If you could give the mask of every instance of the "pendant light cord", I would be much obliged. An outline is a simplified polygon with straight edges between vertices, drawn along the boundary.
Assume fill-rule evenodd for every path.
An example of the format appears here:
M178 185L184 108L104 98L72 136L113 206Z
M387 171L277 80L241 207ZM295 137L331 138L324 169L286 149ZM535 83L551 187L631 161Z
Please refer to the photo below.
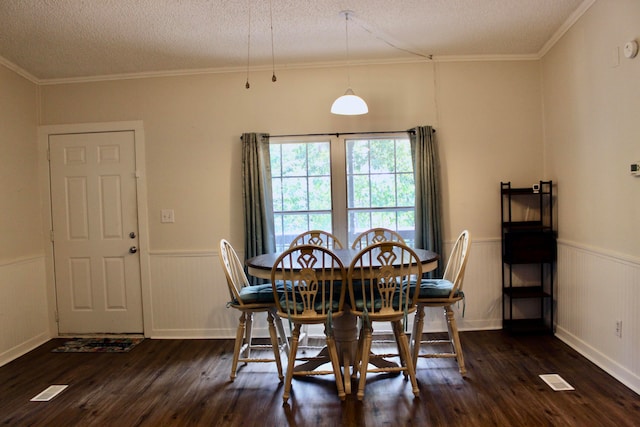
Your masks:
M248 89L250 88L249 78L250 60L250 55L251 33L251 0L248 0L248 32L247 55L247 60L246 81L245 88Z
M274 46L273 25L272 3L272 0L269 1L270 19L271 40L272 60L272 82L276 82L277 78L275 74L275 61Z
M345 27L346 47L346 51L347 71L348 83L347 87L351 89L350 76L350 62L349 41L349 36L348 27L349 15L350 11L345 11Z

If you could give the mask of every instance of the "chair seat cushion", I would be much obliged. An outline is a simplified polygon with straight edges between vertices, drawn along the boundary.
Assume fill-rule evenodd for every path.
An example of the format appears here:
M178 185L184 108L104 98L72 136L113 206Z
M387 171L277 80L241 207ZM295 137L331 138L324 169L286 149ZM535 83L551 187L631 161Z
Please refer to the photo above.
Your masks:
M247 286L243 287L240 291L240 298L244 304L266 303L275 303L272 286L269 282L266 284L255 285ZM235 300L234 303L238 303Z
M432 298L436 299L448 298L453 287L453 283L445 279L421 279L418 297L420 299L427 299ZM460 298L464 296L463 291L456 291L452 298ZM413 292L416 286L415 282L411 282L411 292Z

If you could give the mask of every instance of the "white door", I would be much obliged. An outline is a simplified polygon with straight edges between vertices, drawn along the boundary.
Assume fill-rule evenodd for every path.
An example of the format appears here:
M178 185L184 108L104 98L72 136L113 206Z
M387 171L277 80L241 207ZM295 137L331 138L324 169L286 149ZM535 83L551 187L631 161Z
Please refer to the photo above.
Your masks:
M132 131L49 135L51 197L55 277L59 324L59 333L143 333L140 267L140 258L137 249L138 235L136 182L135 135Z

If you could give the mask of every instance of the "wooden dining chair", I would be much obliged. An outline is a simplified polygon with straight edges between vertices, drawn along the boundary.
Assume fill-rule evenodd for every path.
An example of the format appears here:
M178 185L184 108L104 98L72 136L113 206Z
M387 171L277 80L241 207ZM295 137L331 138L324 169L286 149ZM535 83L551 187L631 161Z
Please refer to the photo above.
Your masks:
M300 234L294 238L289 247L297 246L303 244L311 244L321 246L330 249L343 249L343 246L339 239L330 233L322 230L310 230Z
M387 241L395 241L405 244L405 241L399 233L391 229L380 227L375 227L363 232L356 237L351 247L353 250L361 250L372 244ZM389 336L388 331L379 331L373 334L373 342L376 344L386 344L390 343L388 336Z
M355 239L351 247L356 250L361 250L373 243L377 243L385 241L395 241L405 243L405 242L401 235L397 232L388 228L376 227L378 228L373 228L359 234Z
M367 373L386 372L402 372L410 379L414 396L418 396L419 392L408 340L405 331L408 315L416 310L415 303L410 287L406 285L411 278L418 278L422 276L422 266L418 257L412 249L400 242L391 242L387 241L369 245L359 252L351 262L348 272L348 286L352 312L362 320L358 347L355 359L355 365L360 377L357 396L360 401L364 397ZM391 322L397 346L397 354L371 354L373 326L374 322ZM379 359L398 356L400 360L399 365L384 363L369 367L372 358Z
M342 249L343 246L339 239L329 232L321 230L310 230L300 234L294 238L290 244L290 247L306 244L310 244L324 247L331 250L336 249ZM308 325L304 325L302 328L300 340L303 348L309 347L309 330Z
M230 299L226 306L241 311L236 333L230 378L232 382L235 379L239 361L245 364L252 362L262 363L275 362L280 380L284 379L283 374L280 353L282 351L288 352L288 345L281 319L276 314L276 305L271 284L255 285L250 285L241 263L234 249L227 240L223 239L220 242L220 259L227 283ZM258 344L253 341L253 327L254 313L266 312L271 345ZM263 351L270 348L273 352L273 358L252 357L252 350Z
M464 294L462 290L464 277L471 241L469 230L463 230L457 239L448 259L444 274L442 279L421 279L416 297L417 309L411 337L412 356L415 366L417 367L418 358L455 358L458 364L459 371L463 376L466 372L463 354L453 307L454 304L464 299ZM424 311L425 307L436 307L443 308L448 332L448 340L423 340ZM421 347L443 345L449 345L451 351L437 352L420 352Z
M287 320L293 325L283 397L283 402L287 404L291 391L293 376L334 375L339 398L345 400L345 393L338 355L333 332L332 321L344 314L345 287L339 284L346 282L346 272L342 263L331 250L316 245L298 245L290 248L281 254L274 264L271 275L273 293L276 297L277 315L281 318ZM307 369L304 364L296 365L301 326L311 324L323 324L326 340L326 346L333 370L314 369ZM324 359L321 355L303 358L305 362Z

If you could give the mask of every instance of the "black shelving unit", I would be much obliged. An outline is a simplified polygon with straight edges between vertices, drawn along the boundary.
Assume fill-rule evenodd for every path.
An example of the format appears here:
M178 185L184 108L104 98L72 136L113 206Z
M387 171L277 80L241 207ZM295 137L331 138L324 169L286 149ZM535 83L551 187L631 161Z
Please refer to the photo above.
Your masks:
M554 227L554 198L552 181L542 181L528 188L513 188L510 182L501 182L502 249L503 329L513 333L554 333L554 275L556 256L556 243L557 231Z

